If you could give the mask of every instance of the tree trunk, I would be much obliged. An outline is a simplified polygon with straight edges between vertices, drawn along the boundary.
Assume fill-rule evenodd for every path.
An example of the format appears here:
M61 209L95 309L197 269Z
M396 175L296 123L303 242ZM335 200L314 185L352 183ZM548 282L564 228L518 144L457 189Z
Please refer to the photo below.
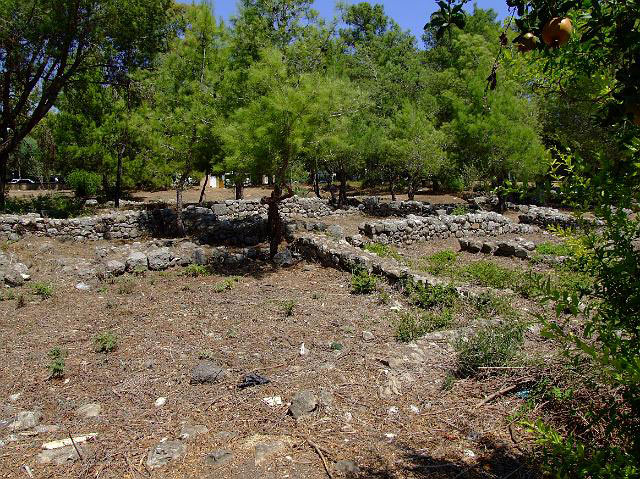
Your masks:
M415 197L415 193L416 189L415 185L413 181L409 181L408 190L408 199L409 201L413 201Z
M209 180L210 173L207 170L205 177L204 183L202 188L201 191L199 199L199 204L203 204L206 194L206 190Z
M235 184L235 198L236 200L240 200L244 199L244 187L243 183L241 179L236 179Z
M279 185L275 183L274 188L268 203L268 224L270 235L270 258L272 261L278 251L278 247L282 239L282 224L279 212L279 205L281 196L281 189Z
M346 204L347 200L347 179L346 172L342 171L339 173L340 181L339 188L338 203L337 208L344 208Z
M396 201L395 186L395 182L392 178L390 181L390 189L391 197L392 201Z
M185 237L185 229L183 221L183 217L182 213L183 207L183 181L181 180L178 184L176 188L176 233L178 237Z
M313 184L315 195L319 198L321 198L319 181L318 176L318 172L314 170L313 175Z
M3 151L0 155L0 210L4 212L6 205L6 196L7 192L6 187L6 178L8 158L8 151Z
M117 166L117 171L115 189L114 205L117 209L120 206L121 188L123 168L123 159L122 159L124 152L125 148L124 145L118 153Z

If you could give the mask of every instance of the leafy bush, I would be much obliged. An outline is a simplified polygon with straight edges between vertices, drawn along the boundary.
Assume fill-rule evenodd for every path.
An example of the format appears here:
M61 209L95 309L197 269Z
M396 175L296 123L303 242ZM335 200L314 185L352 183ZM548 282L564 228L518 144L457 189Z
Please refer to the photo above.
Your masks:
M65 362L66 353L62 351L59 347L54 347L48 352L48 356L51 361L47 367L49 370L51 378L60 378L64 376Z
M424 309L432 308L437 306L444 307L449 307L453 306L459 297L455 288L450 285L437 285L431 286L420 283L407 285L407 292L413 304Z
M31 286L33 290L34 294L38 295L43 299L50 299L53 295L53 287L50 283L40 282L34 282Z
M94 340L94 345L96 352L109 353L115 350L117 346L118 341L117 336L110 332L106 332L98 335Z
M492 325L483 326L468 338L460 337L453 343L457 353L457 360L458 364L457 371L458 375L465 377L475 375L481 367L500 367L508 365L509 361L514 357L524 342L524 325L516 322L510 322L498 326Z
M358 269L353 271L351 281L352 288L351 290L353 294L369 294L375 291L377 283L377 278L366 270L364 269Z
M640 336L637 331L640 320L640 252L634 245L640 235L640 221L628 219L623 212L612 213L608 207L602 211L607 223L601 234L592 233L586 236L586 277L592 279L588 294L582 298L576 291L571 292L547 282L543 299L555 301L557 316L555 321L546 321L543 334L562 343L572 365L589 361L591 370L597 372L597 380L584 377L582 397L593 399L583 404L589 410L583 415L587 424L583 428L565 436L561 435L554 426L538 422L528 424L542 447L547 468L559 477L600 478L631 478L640 476L640 362ZM613 396L610 400L601 401L603 387ZM577 317L581 319L582 331L576 334L575 327ZM586 301L586 310L580 315L580 301ZM607 431L603 435L596 431Z
M77 197L83 198L97 195L98 192L101 185L102 179L99 174L84 170L78 169L73 171L67 176L66 181L68 185L74 192Z
M442 310L430 311L413 310L400 312L394 323L394 333L397 341L408 342L418 339L428 333L447 328L453 321L453 311L449 308L443 308Z

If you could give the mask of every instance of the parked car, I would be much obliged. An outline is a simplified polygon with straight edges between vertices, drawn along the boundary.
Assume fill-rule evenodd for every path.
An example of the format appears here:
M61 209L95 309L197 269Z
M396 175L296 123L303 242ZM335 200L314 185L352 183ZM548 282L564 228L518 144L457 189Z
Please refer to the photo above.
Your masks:
M34 184L37 182L33 180L28 178L15 178L9 181L10 184Z

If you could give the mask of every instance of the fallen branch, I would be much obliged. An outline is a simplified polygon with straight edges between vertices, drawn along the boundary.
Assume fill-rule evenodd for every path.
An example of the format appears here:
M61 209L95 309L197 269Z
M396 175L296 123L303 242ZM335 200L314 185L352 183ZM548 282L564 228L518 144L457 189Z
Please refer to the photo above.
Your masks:
M77 446L75 441L71 434L70 430L68 429L67 428L67 432L70 440L81 462L85 461L84 460L82 455L78 447Z
M307 437L304 437L305 441L312 447L321 459L325 470L327 474L330 479L334 479L334 477L331 472L328 465L327 461L320 447L312 441Z
M486 404L494 399L507 393L519 387L521 384L531 380L530 378L524 378L517 382L494 393L490 395L478 404L475 408L478 408Z

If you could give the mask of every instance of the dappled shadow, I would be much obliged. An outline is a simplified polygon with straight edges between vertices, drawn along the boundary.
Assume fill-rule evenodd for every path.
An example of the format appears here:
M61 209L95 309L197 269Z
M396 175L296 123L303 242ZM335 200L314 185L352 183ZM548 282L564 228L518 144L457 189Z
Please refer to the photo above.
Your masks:
M486 452L467 462L461 460L455 461L433 457L426 451L414 449L403 444L398 444L394 446L402 452L402 459L398 460L393 468L388 464L384 464L381 460L380 465L361 469L360 473L351 477L362 479L397 479L401 478L458 479L541 479L542 474L532 458L503 444L499 444L489 439L481 439L476 450L484 449Z

